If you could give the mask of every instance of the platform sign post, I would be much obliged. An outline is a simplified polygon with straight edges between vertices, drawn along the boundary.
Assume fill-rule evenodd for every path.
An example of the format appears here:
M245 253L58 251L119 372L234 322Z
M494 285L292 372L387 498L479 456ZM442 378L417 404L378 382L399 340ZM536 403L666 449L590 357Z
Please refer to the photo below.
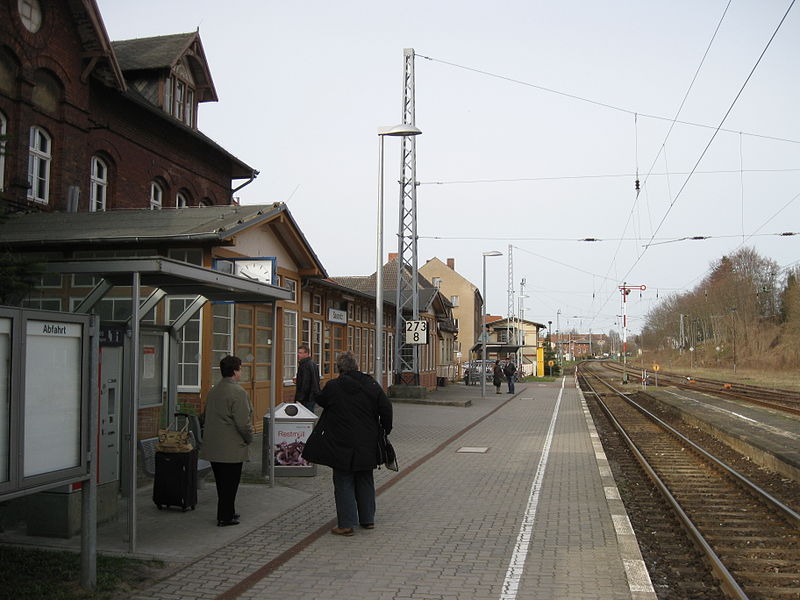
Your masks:
M658 372L660 369L660 365L658 364L653 364L652 367L653 370L655 375L655 386L658 387Z

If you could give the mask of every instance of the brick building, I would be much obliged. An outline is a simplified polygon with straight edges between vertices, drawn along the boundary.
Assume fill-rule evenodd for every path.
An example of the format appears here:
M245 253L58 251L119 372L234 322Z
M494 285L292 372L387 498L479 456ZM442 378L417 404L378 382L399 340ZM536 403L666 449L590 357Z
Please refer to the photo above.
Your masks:
M257 173L197 130L197 104L218 100L198 32L116 42L110 42L94 0L70 2L1 0L0 9L0 132L6 136L4 155L0 167L0 200L12 209L95 211L126 208L159 208L231 204L232 180L250 181Z

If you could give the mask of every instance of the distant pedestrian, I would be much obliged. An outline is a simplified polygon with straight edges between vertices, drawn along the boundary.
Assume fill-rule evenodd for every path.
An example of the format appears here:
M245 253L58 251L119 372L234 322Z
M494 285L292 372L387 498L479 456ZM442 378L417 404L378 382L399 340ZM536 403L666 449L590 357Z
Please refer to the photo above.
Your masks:
M295 397L294 401L301 403L304 407L313 412L316 405L315 399L320 392L320 386L319 369L316 363L312 360L309 348L306 344L300 344L297 349L297 356L298 360L297 373L295 379Z
M503 370L505 376L507 380L508 386L508 393L514 394L515 390L515 386L514 386L516 375L516 366L513 361L514 360L509 359L506 364Z
M204 427L203 443L199 456L210 461L214 475L218 497L217 510L217 526L239 525L239 515L234 507L241 476L243 462L249 459L249 446L253 441L252 408L246 392L239 384L242 360L235 356L226 356L220 362L221 379L208 393L203 415Z
M496 388L496 393L500 395L500 388L502 383L503 377L503 370L500 364L500 360L496 360L494 364L493 371L493 384Z
M317 399L323 411L314 431L307 441L302 456L310 462L330 466L333 470L334 495L337 514L337 526L330 531L335 535L352 536L356 523L365 529L374 529L376 504L373 471L379 464L379 446L384 432L388 435L392 428L392 405L380 385L370 376L359 371L353 353L343 352L336 361L339 377L328 382Z

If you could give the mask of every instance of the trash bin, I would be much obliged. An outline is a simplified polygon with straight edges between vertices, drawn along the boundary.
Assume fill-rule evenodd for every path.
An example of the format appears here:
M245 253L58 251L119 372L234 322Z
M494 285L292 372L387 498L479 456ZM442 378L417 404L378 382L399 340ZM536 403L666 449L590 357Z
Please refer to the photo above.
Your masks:
M262 476L269 477L270 452L271 448L275 467L275 476L316 476L316 464L309 463L302 458L301 454L306 441L310 435L318 418L314 413L298 403L280 403L274 410L275 417L274 432L275 440L270 439L270 415L266 414L263 418L263 438L265 442L262 446Z

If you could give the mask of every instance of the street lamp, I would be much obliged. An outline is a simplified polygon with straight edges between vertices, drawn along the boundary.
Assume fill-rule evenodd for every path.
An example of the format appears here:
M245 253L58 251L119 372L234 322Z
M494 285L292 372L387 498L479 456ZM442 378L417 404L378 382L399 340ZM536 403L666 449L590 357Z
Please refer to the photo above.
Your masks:
M383 281L382 277L383 255L384 190L384 137L389 136L396 137L421 135L420 129L411 124L400 124L389 127L382 127L378 129L379 145L379 166L378 189L376 270L375 350L374 375L379 384L383 387Z
M485 400L485 375L486 353L486 345L488 340L488 336L486 330L486 258L491 257L502 256L502 253L498 251L488 251L482 253L483 258L482 283L482 290L483 294L482 301L482 329L481 333L482 349L481 380L481 396Z

